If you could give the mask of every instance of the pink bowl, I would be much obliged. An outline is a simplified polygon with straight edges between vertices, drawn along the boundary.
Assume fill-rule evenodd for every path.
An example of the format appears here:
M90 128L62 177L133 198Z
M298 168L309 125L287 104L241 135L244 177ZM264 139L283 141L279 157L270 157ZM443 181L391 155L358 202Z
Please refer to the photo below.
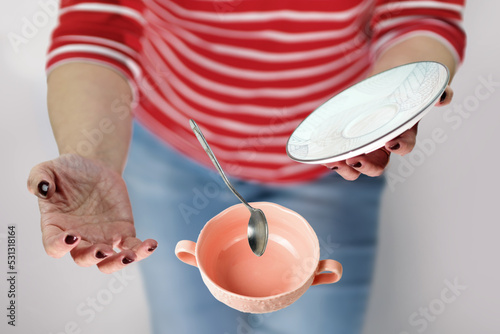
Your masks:
M250 213L243 204L232 206L211 219L200 232L197 243L186 240L179 241L175 250L177 257L183 262L198 267L204 282L215 298L229 306L243 312L254 313L264 313L279 310L295 302L311 285L335 283L342 277L342 267L340 263L330 259L319 261L320 254L319 243L315 232L305 219L295 212L274 203L260 202L250 204L264 211L269 225L269 239L266 251L260 258L251 251L247 238L247 226Z

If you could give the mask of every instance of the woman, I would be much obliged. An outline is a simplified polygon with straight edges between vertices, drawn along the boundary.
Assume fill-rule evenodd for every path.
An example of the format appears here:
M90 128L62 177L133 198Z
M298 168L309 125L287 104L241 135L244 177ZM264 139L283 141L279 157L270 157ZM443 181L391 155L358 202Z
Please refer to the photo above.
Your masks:
M367 301L375 253L378 207L383 184L382 174L391 153L404 154L411 152L416 140L417 125L375 152L328 165L335 173L321 166L301 165L286 158L284 146L292 131L311 111L334 94L368 76L399 65L422 60L439 61L448 67L452 75L463 56L466 38L460 27L463 0L417 1L362 0L344 1L174 1L160 0L85 1L63 0L59 24L54 32L48 58L48 110L61 157L34 167L29 178L29 189L39 197L43 243L48 254L58 258L69 252L80 266L96 266L107 274L156 254L142 263L155 333L325 333L333 328L340 333L360 333ZM175 259L173 248L179 239L195 239L206 221L236 201L210 168L210 162L187 124L191 117L197 121L226 171L234 178L235 186L248 201L273 201L298 212L310 222L320 239L322 255L337 259L344 267L344 276L339 284L311 288L299 301L282 311L258 316L239 313L214 300L202 283L198 274ZM448 86L439 105L449 104L453 91ZM144 242L134 236L154 236Z

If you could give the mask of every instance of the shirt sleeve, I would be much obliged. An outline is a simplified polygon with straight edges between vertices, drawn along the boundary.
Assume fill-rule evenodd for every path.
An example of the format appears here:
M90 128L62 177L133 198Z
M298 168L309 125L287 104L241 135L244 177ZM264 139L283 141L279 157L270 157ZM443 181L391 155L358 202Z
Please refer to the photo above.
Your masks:
M455 58L457 64L461 64L464 57L466 41L466 35L462 26L463 12L465 4L465 0L377 0L371 24L372 38L372 46L371 53L372 59L376 59L382 53L391 46L403 40L416 35L424 35L436 38L449 48Z
M46 67L47 73L62 64L70 62L91 62L107 66L117 71L128 79L134 94L134 99L137 95L137 83L140 79L142 73L139 58L141 47L140 40L143 32L144 20L142 16L143 8L143 2L138 0L62 0L60 5L59 20L53 32L48 51Z

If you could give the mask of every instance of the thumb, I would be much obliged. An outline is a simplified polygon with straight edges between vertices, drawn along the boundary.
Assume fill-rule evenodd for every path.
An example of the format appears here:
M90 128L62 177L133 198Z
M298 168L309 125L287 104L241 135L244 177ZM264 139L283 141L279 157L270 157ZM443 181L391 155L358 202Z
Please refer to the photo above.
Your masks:
M445 106L451 103L453 96L454 93L451 87L448 85L445 90L442 94L439 100L436 104L436 106Z
M41 199L48 199L54 194L56 190L55 175L52 168L52 162L48 161L37 165L31 169L28 179L27 184L28 189L31 193L35 195Z

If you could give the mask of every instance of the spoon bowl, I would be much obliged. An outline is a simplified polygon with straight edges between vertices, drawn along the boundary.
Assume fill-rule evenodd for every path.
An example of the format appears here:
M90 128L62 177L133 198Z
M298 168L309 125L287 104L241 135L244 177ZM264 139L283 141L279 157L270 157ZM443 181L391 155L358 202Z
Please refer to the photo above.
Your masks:
M252 207L251 212L251 216L249 220L247 233L248 239L249 244L252 250L257 256L262 256L265 250L268 240L268 227L267 220L262 210Z

